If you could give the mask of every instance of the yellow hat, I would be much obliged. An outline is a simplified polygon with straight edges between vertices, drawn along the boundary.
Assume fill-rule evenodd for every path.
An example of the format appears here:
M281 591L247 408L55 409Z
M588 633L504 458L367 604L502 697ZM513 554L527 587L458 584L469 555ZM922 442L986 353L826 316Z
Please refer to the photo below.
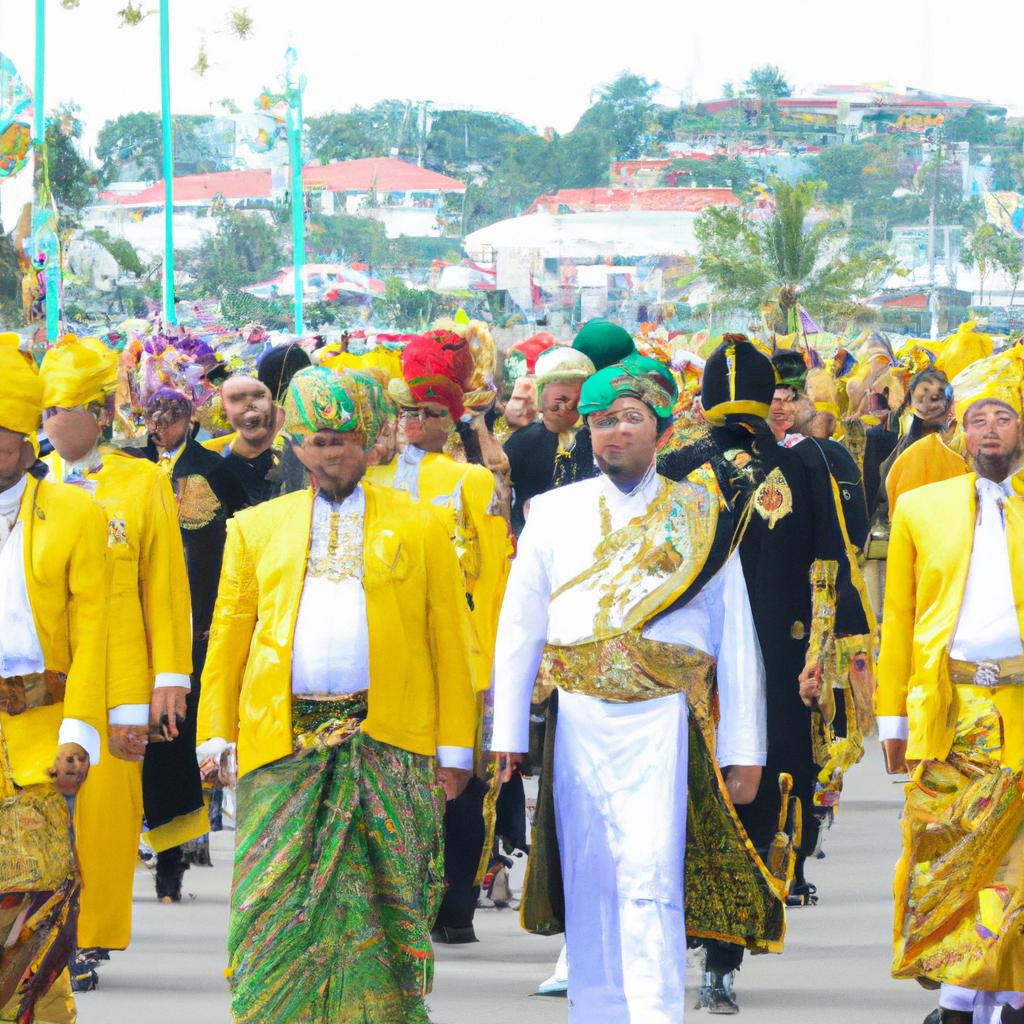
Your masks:
M983 400L998 401L1008 406L1020 416L1024 405L1024 347L1014 346L1004 351L972 363L952 380L958 420L962 423L964 415L971 406Z
M43 383L43 407L72 408L103 400L107 394L116 389L118 380L118 355L96 338L79 339L74 335L66 335L44 357L40 370Z
M977 325L974 321L968 321L960 325L956 332L944 341L937 353L934 364L935 368L944 372L950 381L973 363L993 355L993 341L989 335L975 329Z
M33 362L27 354L20 351L18 335L11 333L0 334L0 427L30 437L33 441L40 422L42 406L42 384Z

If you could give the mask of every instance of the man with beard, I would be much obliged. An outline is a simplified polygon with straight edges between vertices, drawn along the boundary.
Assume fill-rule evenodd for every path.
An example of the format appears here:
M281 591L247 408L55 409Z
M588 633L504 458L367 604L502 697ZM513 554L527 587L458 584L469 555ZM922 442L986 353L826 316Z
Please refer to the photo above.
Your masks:
M228 525L228 540L203 682L199 739L237 743L239 771L236 856L228 943L233 1019L240 1024L327 1024L357 1020L371 1024L426 1024L423 996L431 990L433 959L429 930L441 896L443 788L454 799L470 776L459 767L471 755L477 716L470 661L471 632L458 559L437 517L396 490L362 481L367 461L387 414L373 378L313 366L294 375L286 402L286 428L314 486L239 513Z
M570 1022L676 1022L683 1019L686 933L730 935L761 948L780 949L783 887L753 855L732 806L754 798L764 757L764 695L760 659L739 559L729 556L731 525L720 520L718 497L691 482L673 483L655 471L656 442L669 427L677 390L671 371L654 360L634 354L592 375L583 386L580 408L587 416L601 476L538 495L523 533L502 608L495 662L494 751L506 774L527 748L535 682L551 694L558 711L548 716L544 771L522 914L525 926L545 934L566 929Z
M108 731L104 689L107 635L107 523L102 511L86 494L28 473L36 462L36 438L42 407L42 386L31 359L17 350L18 336L0 336L0 601L0 810L3 826L0 861L0 1020L63 1024L76 1019L66 966L74 944L80 883L66 798L81 797L101 763L101 735Z
M974 472L904 492L895 510L890 538L876 709L888 771L911 773L902 822L903 853L896 872L893 976L940 988L939 1008L928 1017L929 1024L968 1024L973 1020L1024 1021L1024 935L1018 922L1024 894L1024 622L1019 594L1024 572L1024 499L1019 475L1022 448L1020 419L1024 366L1020 348L987 359L969 387L958 390L957 409ZM810 679L804 693L812 701L819 693Z
M231 376L221 386L221 396L225 413L235 433L230 443L223 450L225 464L238 480L246 495L248 505L255 505L274 497L277 492L277 485L271 474L280 459L273 445L283 423L283 410L275 404L272 390L258 378L250 376Z
M192 614L192 673L184 723L177 743L158 743L147 746L143 772L143 794L149 828L158 829L180 816L192 814L203 809L203 793L195 751L196 716L200 695L200 682L219 577L228 518L249 503L240 483L222 457L204 448L191 435L193 403L183 392L164 386L146 398L143 411L149 438L146 448L130 451L156 463L169 477L175 496L189 583ZM181 900L182 877L189 864L182 845L175 844L156 853L156 889L158 898L168 903ZM202 864L210 864L208 838L204 836L189 845L189 857Z

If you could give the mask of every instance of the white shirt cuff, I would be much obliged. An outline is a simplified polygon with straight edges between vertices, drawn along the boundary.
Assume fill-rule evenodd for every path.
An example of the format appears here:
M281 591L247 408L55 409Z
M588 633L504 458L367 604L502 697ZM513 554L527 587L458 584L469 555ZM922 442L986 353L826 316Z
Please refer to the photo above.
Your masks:
M94 766L100 762L100 738L96 729L83 721L70 718L66 718L62 721L58 734L58 746L71 743L77 744L86 750L90 759L90 766Z
M220 737L213 737L199 745L196 750L197 759L201 762L210 757L218 757L231 746L226 740Z
M191 688L190 677L186 674L164 672L156 674L155 679L154 688L173 687L181 687L190 692Z
M436 754L439 767L460 769L472 771L474 766L473 748L450 746L438 746Z
M108 724L114 726L139 726L148 725L150 708L148 704L124 704L110 709L108 713Z
M767 758L767 751L734 751L722 750L716 753L716 761L721 768L732 766L765 766Z
M880 741L889 740L909 740L909 725L907 716L877 716L878 737Z

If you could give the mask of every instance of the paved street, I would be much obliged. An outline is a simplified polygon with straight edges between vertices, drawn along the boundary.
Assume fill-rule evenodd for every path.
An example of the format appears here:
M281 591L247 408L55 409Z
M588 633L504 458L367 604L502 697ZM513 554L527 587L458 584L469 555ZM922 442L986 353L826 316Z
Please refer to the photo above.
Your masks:
M743 1021L795 1024L847 1024L918 1024L935 1004L933 995L910 983L897 983L887 977L891 920L890 882L898 845L898 813L901 790L885 778L875 748L851 776L836 827L826 836L827 859L813 864L808 873L823 897L819 907L791 912L785 955L749 959L737 981ZM228 1001L223 971L232 832L214 836L214 869L192 869L186 876L186 888L193 897L174 907L156 904L148 872L137 873L135 932L131 950L117 954L102 970L100 990L79 997L80 1024L123 1024L134 1020L150 1024L229 1024ZM476 917L480 944L439 950L436 986L430 1002L434 1024L474 1024L487 1020L528 1024L565 1021L565 1001L529 997L537 982L549 975L561 942L523 934L514 911L480 911ZM689 1012L690 1024L705 1017L703 1012Z

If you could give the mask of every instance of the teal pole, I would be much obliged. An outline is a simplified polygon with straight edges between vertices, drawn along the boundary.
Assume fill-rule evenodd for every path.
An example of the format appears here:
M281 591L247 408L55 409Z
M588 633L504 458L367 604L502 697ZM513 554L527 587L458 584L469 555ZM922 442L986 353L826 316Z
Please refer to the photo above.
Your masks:
M304 332L304 298L303 271L305 260L304 225L304 202L302 168L302 95L305 84L305 77L300 75L298 83L293 87L291 76L297 53L290 47L286 55L287 124L289 137L293 237L294 287L294 333L301 336Z
M165 189L165 233L163 283L163 312L165 325L177 325L174 297L173 203L173 138L170 97L169 26L169 0L160 0L161 82L163 173Z
M36 168L39 175L38 188L38 210L41 218L46 207L52 208L52 200L49 194L48 179L45 173L46 120L45 113L45 0L36 0L36 31L34 99L34 129L36 153ZM59 249L57 243L55 215L54 224L45 239L45 253L46 257L45 276L46 289L45 312L47 340L51 345L57 340L60 316L59 303L60 282L59 265Z

